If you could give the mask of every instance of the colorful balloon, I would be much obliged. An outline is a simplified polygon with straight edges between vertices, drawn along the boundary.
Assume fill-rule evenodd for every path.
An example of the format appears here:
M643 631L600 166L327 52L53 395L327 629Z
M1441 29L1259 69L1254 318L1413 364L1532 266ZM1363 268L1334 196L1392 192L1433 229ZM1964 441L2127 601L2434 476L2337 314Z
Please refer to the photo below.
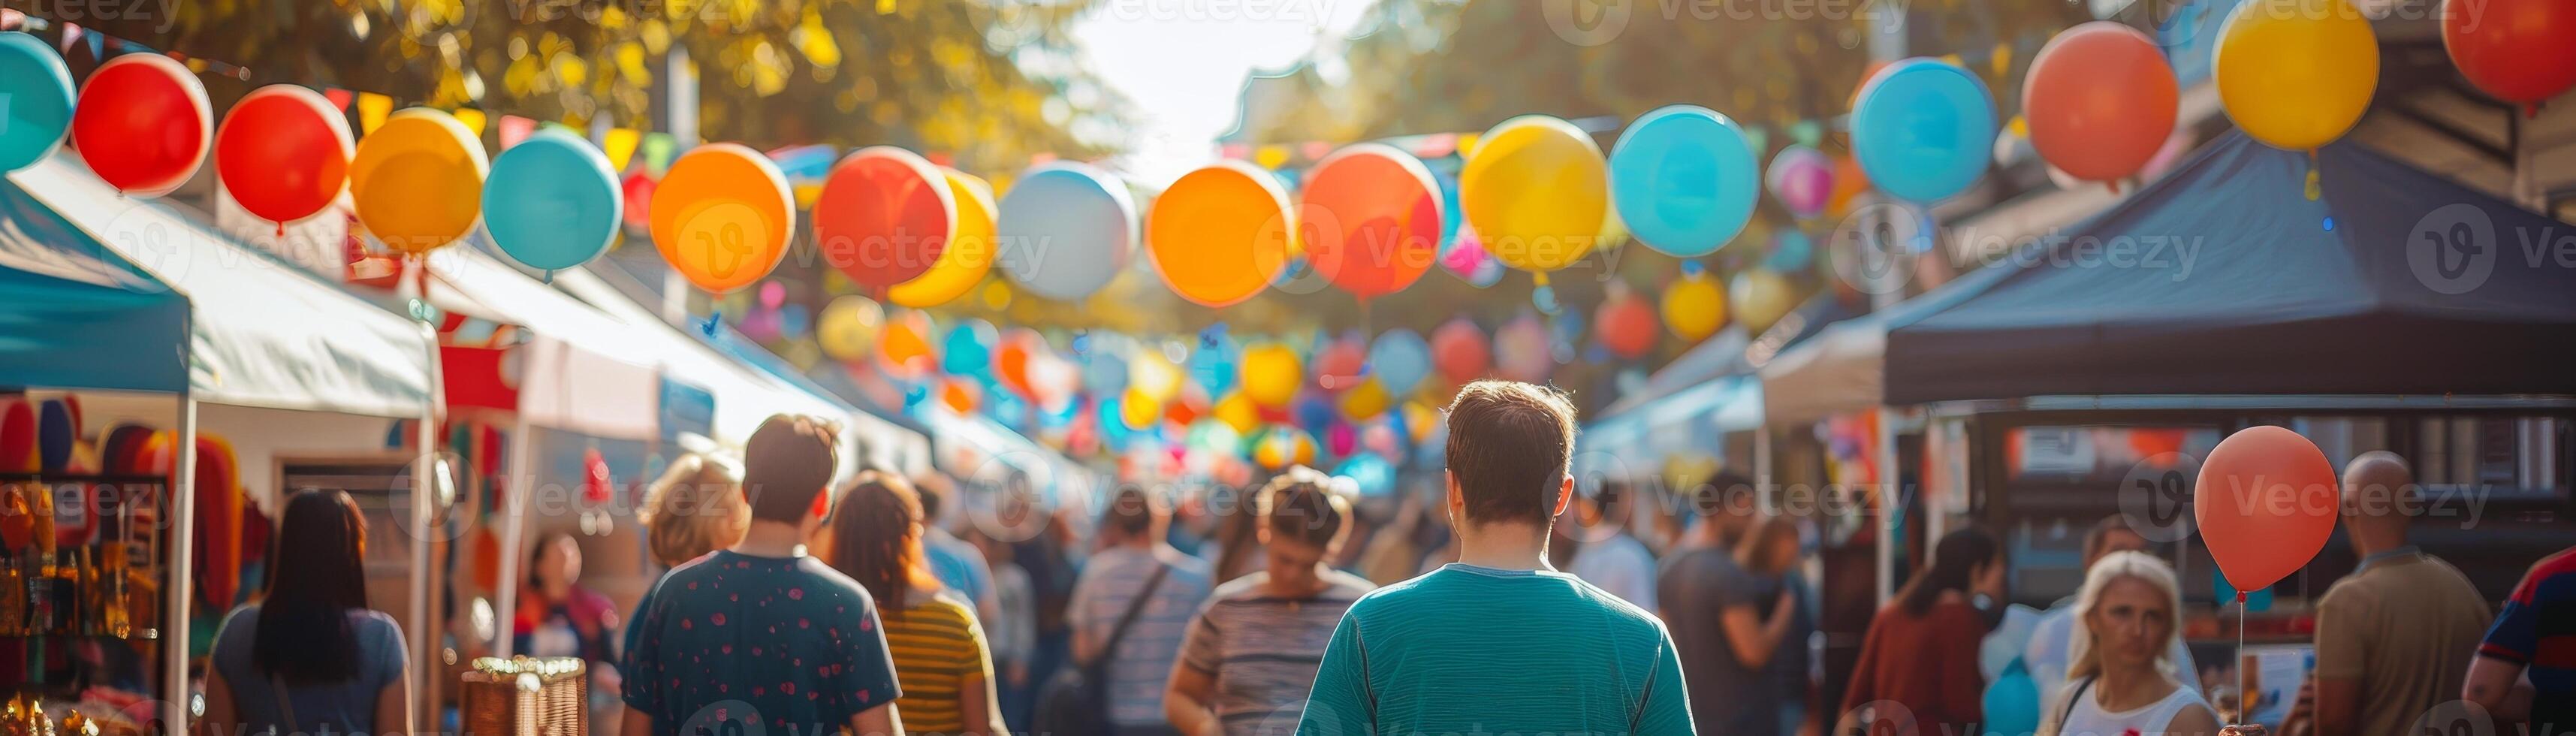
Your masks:
M1760 163L1742 127L1724 115L1697 105L1671 105L1637 118L1619 138L1609 157L1610 186L1618 217L1629 231L1651 249L1678 257L1690 258L1711 254L1732 240L1750 220L1761 186Z
M217 177L228 193L253 215L281 224L304 219L331 205L346 189L354 144L344 114L313 90L296 84L272 84L252 91L231 107L217 129L214 142Z
M24 32L0 32L0 96L11 101L0 109L0 175L22 169L46 158L57 149L70 129L74 115L75 88L63 58L41 40Z
M1095 333L1086 339L1077 338L1076 346L1083 389L1095 397L1114 395L1126 390L1130 376L1124 343Z
M1462 317L1453 319L1436 329L1430 338L1434 366L1445 380L1452 384L1463 384L1484 377L1490 368L1491 353L1487 338L1481 329L1471 321Z
M1768 329L1794 307L1794 288L1784 275L1765 269L1752 269L1737 274L1727 291L1731 303L1730 310L1750 334L1758 334Z
M1034 397L1035 392L1031 382L1030 369L1033 362L1040 360L1048 348L1042 335L1028 328L1018 327L1003 333L994 355L993 372L999 384L1023 396Z
M1496 330L1493 340L1493 349L1498 372L1505 379L1530 383L1542 383L1547 379L1555 363L1549 330L1535 315L1525 313Z
M1155 426L1162 414L1162 402L1147 394L1142 387L1130 386L1120 397L1118 402L1119 416L1122 426L1127 429L1141 431Z
M1726 292L1714 278L1702 272L1688 274L1674 282L1663 294L1660 307L1663 322L1674 334L1687 342L1695 343L1713 334L1724 325L1728 312Z
M1266 343L1246 348L1242 356L1240 369L1242 394L1257 406L1268 407L1285 407L1295 397L1302 380L1302 371L1296 353L1284 344Z
M1823 154L1810 146L1799 144L1786 147L1775 155L1765 173L1765 183L1773 196L1793 217L1804 220L1820 216L1830 203L1835 187L1834 163Z
M1258 428L1262 420L1259 407L1249 398L1238 392L1225 395L1210 408L1212 417L1238 433L1248 435Z
M185 183L198 170L210 148L214 125L206 92L197 77L177 60L154 52L117 55L91 72L81 88L71 116L70 139L93 173L126 196L153 197L168 193Z
M1762 267L1784 273L1804 271L1812 267L1814 262L1814 245L1812 239L1803 232L1792 229L1781 229L1774 233L1767 257L1762 262Z
M1316 443L1311 435L1294 427L1273 425L1264 430L1254 441L1253 459L1265 469L1274 471L1283 470L1293 466L1313 464L1316 452Z
M2113 182L2136 175L2155 154L2174 127L2179 95L2178 84L2171 65L2148 35L2114 21L2092 21L2062 31L2033 57L2022 91L2022 108L2034 150L2050 164L2086 181Z
M955 376L988 377L999 338L995 326L981 319L967 318L953 325L942 342L941 363L943 372Z
M1368 356L1368 373L1391 394L1400 395L1410 394L1428 377L1433 369L1430 344L1417 333L1409 329L1399 327L1379 335L1372 344Z
M888 319L881 329L877 352L880 369L890 376L903 379L917 378L929 374L937 365L936 354L931 335L933 328L926 313L906 309Z
M2334 467L2314 444L2291 429L2262 424L2241 430L2221 441L2203 462L2192 494L2199 533L2227 580L2241 590L2269 587L2309 563L2332 534L2340 508L2340 491Z
M1956 65L1930 58L1914 58L1893 63L1870 78L1850 118L1851 138L1860 166L1879 189L1900 199L1928 203L1952 197L1973 185L1986 169L1999 124L1986 86L1973 74Z
M349 186L357 219L370 236L392 252L418 255L447 245L469 234L482 215L482 190L490 167L484 149L471 131L445 111L417 106L397 112L359 142L349 169Z
M1392 404L1392 398L1387 387L1376 380L1368 379L1342 393L1337 402L1337 408L1341 417L1350 422L1366 422L1385 414Z
M1453 275L1479 289L1490 287L1499 281L1506 269L1484 249L1481 238L1476 235L1472 227L1463 227L1455 240L1446 247L1439 257L1442 267Z
M951 376L942 379L940 396L943 405L961 415L972 415L982 403L982 388L974 381L968 377Z
M1157 406L1175 399L1181 394L1185 375L1181 369L1166 358L1158 350L1139 350L1128 362L1130 388L1153 400Z
M1154 201L1145 223L1145 246L1155 270L1174 293L1195 304L1220 308L1240 303L1262 292L1286 267L1295 226L1286 194L1275 175L1244 162L1227 160L1198 169L1179 178Z
M836 298L826 306L816 321L815 338L825 355L841 362L854 362L868 356L875 344L885 319L882 307L872 300L856 295L845 295Z
M2294 10L2272 3L2240 3L2225 22L2212 57L2212 74L2223 108L2238 127L2260 142L2287 150L2311 150L2336 140L2357 123L2369 105L2379 78L2379 51L2371 23L2348 3L2299 4ZM2551 43L2565 44L2562 36Z
M1480 236L1485 250L1507 267L1541 274L1565 267L1587 255L1598 241L1610 212L1607 193L1607 163L1591 135L1561 119L1536 114L1512 118L1483 134L1461 171L1461 199L1466 218Z
M1659 331L1656 316L1657 307L1627 292L1616 292L1599 307L1595 320L1596 328L1602 344L1611 354L1622 359L1633 360L1643 357L1655 347Z
M1189 356L1188 366L1192 379L1210 394L1222 396L1231 391L1239 378L1242 346L1221 329L1203 332L1196 348Z
M597 147L569 132L550 130L536 133L508 149L493 161L492 173L483 190L483 222L495 246L520 264L547 271L569 269L587 262L606 251L616 237L623 218L623 198L610 162Z
M1060 163L1042 166L1027 173L1001 200L997 235L999 239L998 262L1008 276L1030 292L1049 299L1072 301L1086 297L1105 285L1127 266L1139 234L1134 205L1125 184L1110 174L1084 164Z
M731 143L717 143L695 147L675 160L651 197L649 230L661 256L696 287L714 294L732 292L766 277L784 257L796 229L795 202L780 171L769 159L748 147Z
M919 308L937 307L954 300L981 283L993 264L996 244L994 215L996 211L990 184L979 178L943 166L941 170L956 206L956 226L936 261L927 272L912 280L889 287L887 298L898 305Z
M2449 57L2471 83L2496 98L2525 106L2526 112L2535 113L2538 104L2576 86L2576 45L2568 41L2576 36L2576 6L2561 0L2488 0L2473 6L2445 1L2442 12L2444 45Z
M1366 369L1368 346L1354 333L1330 341L1321 347L1314 359L1315 386L1330 393L1351 389L1359 383Z
M1396 293L1416 282L1437 260L1445 224L1456 214L1448 210L1439 183L1419 159L1393 147L1365 142L1342 149L1315 165L1306 180L1299 207L1305 253L1317 272L1338 287L1364 299Z
M880 292L928 273L940 258L958 225L957 205L945 175L937 167L910 151L890 146L873 146L851 153L831 169L812 210L817 249L824 261L867 291Z

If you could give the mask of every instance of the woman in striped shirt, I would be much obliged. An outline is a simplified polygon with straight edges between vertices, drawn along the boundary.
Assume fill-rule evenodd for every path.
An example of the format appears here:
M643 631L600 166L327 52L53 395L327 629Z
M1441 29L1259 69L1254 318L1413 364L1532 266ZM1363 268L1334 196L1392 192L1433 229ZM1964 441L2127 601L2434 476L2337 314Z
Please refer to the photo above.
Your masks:
M994 690L993 670L982 632L971 607L960 595L945 590L922 561L922 507L914 489L899 478L871 472L862 474L833 513L831 564L869 590L884 620L885 636L895 667L900 693L896 703L903 729L910 734L959 734L977 736L1001 732L1002 722Z

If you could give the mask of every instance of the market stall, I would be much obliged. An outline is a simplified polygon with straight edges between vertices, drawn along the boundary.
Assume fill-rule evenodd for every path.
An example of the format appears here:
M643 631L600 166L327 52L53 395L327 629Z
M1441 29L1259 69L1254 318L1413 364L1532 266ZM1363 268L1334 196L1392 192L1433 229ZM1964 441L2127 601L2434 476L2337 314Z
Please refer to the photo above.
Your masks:
M430 417L438 403L438 376L426 327L406 321L205 228L167 205L120 196L64 153L8 175L0 203L0 282L54 298L5 300L6 342L0 342L0 387L164 393L174 395L167 467L195 469L166 477L170 538L126 544L109 541L99 558L123 558L158 590L162 607L145 619L157 625L94 638L99 641L126 641L156 658L158 671L135 697L175 709L190 689L190 621L198 572L209 565L194 560L202 464L198 405L204 403L389 419ZM156 487L166 479L143 473L134 477L50 478L41 471L12 480ZM412 471L425 478L429 455L421 453ZM426 518L430 504L413 504L412 522ZM184 722L184 712L159 713L164 723ZM154 505L125 504L128 515ZM261 426L222 428L254 434ZM226 499L227 509L239 513L238 500ZM231 601L214 601L217 614Z

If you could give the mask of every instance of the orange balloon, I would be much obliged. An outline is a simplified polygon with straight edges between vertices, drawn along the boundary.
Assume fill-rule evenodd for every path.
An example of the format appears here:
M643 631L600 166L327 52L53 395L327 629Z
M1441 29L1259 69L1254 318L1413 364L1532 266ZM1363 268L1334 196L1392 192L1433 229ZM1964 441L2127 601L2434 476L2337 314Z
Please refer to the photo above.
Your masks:
M751 285L768 275L784 257L796 227L794 201L782 174L766 156L739 144L719 143L695 147L675 161L656 188L650 201L649 230L661 255L697 288L721 295Z
M936 362L936 354L930 338L933 329L926 314L918 311L907 310L887 320L880 334L877 355L886 374L901 378L910 378L922 375L932 369Z
M2131 27L2112 21L2093 21L2069 28L2050 40L2033 59L2023 89L2022 104L2032 145L2044 160L2081 180L2115 182L2139 172L2161 147L2174 126L2178 104L2178 83L2169 63L2150 38Z
M1300 223L1307 260L1331 283L1363 299L1401 291L1421 277L1437 259L1445 215L1438 182L1418 159L1388 145L1364 143L1339 151L1318 164L1307 177L1300 201Z
M1029 377L1029 368L1032 357L1045 349L1044 338L1029 328L1016 328L1003 335L996 352L994 362L995 376L1002 385L1024 397L1035 397L1035 391Z
M2265 425L2240 430L2218 444L2203 463L2193 492L2195 517L2202 538L2230 584L2241 592L2269 587L2307 564L2319 551L2333 532L2340 507L2336 471L2323 453L2310 441L2290 429ZM2160 489L2123 489L2122 493L2154 493Z
M1146 221L1146 246L1157 272L1176 294L1194 303L1212 307L1223 307L1247 301L1269 285L1287 265L1290 234L1295 231L1285 193L1275 175L1240 161L1225 161L1190 172L1171 185L1153 204Z
M951 377L944 382L941 396L944 404L952 410L960 414L972 414L981 403L981 390L971 380L961 377Z

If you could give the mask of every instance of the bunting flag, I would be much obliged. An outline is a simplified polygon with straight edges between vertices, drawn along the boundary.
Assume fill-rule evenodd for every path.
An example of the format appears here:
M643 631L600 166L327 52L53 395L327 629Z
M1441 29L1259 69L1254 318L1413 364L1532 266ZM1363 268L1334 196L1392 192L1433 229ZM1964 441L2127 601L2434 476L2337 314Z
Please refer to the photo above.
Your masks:
M384 123L392 111L393 99L386 95L368 92L359 92L357 99L361 135L371 134Z
M79 41L82 34L82 29L78 24L67 22L63 24L62 37L60 43L60 51L65 54L69 54L73 45Z
M487 117L483 111L473 108L458 108L451 113L453 117L468 128L475 137L480 137L486 125Z
M613 171L625 171L638 147L640 134L635 130L623 128L611 128L603 135L602 149L609 161Z
M354 102L355 96L353 92L349 90L335 87L324 87L322 93L328 102L336 109L342 111L344 115Z
M501 115L498 125L498 136L500 147L505 150L519 143L534 132L536 124L534 119L513 115Z
M641 150L647 170L654 176L658 176L667 170L677 153L676 138L668 133L653 132L644 134L641 144Z

